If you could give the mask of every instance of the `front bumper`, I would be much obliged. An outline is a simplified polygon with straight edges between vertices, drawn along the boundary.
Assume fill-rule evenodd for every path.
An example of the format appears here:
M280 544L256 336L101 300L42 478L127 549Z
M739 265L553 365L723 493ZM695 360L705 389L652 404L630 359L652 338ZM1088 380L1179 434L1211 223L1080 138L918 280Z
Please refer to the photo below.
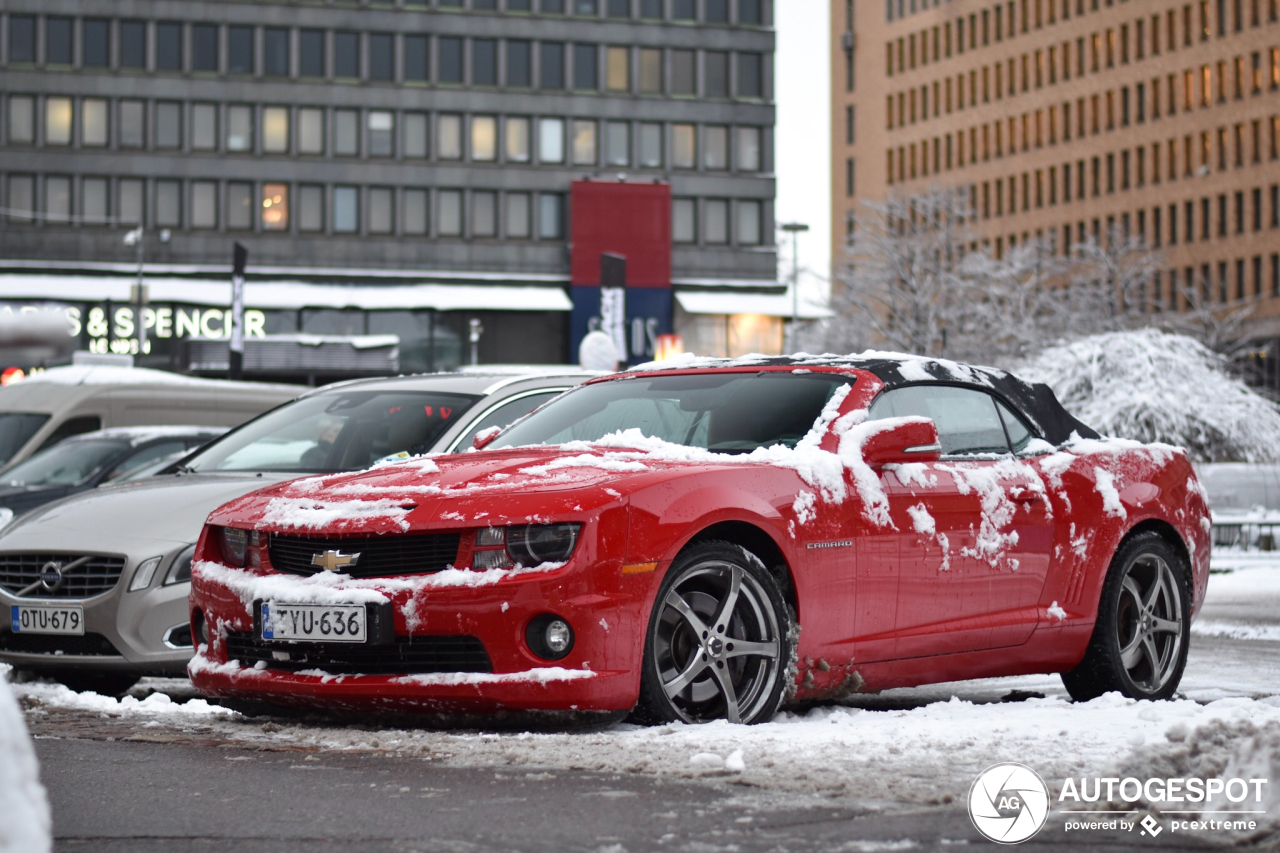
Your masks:
M227 638L255 637L254 602L267 597L287 602L290 587L302 596L316 588L312 579L220 567L206 575L198 570L191 597L193 620L207 623L210 643L201 645L188 670L194 686L205 696L330 709L463 713L508 710L568 711L627 711L636 703L652 575L622 576L619 564L597 564L575 569L573 562L561 569L511 575L485 585L443 585L428 575L350 583L353 602L368 602L370 592L390 603L395 637L402 643L412 638L475 638L488 656L488 671L455 671L427 666L436 671L389 672L380 660L380 675L363 674L349 665L327 666L322 658L307 670L262 659L252 666L231 657ZM568 621L574 632L574 646L563 659L552 661L538 657L527 645L526 630L533 620L548 613ZM314 644L279 643L282 653L316 656ZM331 604L342 597L342 585L324 584ZM254 578L268 582L266 595L254 591Z

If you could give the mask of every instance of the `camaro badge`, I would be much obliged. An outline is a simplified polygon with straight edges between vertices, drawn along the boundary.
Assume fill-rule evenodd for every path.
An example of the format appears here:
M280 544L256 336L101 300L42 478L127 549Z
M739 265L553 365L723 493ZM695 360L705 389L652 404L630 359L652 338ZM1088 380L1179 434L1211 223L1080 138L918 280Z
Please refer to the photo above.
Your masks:
M361 553L345 554L337 550L328 550L322 553L314 555L311 561L311 565L329 572L336 572L340 568L357 565Z
M815 542L807 543L806 548L810 550L826 549L850 547L854 544L852 540L836 540L838 541Z

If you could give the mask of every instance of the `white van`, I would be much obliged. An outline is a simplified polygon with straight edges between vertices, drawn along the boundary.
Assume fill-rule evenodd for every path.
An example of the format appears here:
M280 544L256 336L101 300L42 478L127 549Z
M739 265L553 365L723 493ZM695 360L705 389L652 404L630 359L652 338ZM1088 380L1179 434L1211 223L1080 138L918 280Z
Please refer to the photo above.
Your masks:
M195 378L143 368L91 365L56 367L0 389L0 472L37 451L76 434L112 427L154 425L235 426L306 391L306 387Z

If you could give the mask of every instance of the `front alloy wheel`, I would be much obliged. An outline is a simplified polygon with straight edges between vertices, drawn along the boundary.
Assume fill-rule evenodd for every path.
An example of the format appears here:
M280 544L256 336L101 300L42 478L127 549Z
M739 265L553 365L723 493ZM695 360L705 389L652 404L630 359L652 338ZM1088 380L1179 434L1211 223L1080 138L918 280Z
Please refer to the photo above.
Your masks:
M1188 575L1185 559L1175 552L1165 540L1153 533L1145 533L1126 541L1116 554L1105 582L1093 636L1083 661L1062 678L1072 698L1084 702L1111 690L1136 699L1163 699L1172 696L1180 681L1186 663L1189 634L1190 610Z
M652 722L682 721L692 723L723 719L736 723L755 723L770 720L781 703L792 644L789 613L776 580L759 561L748 556L740 547L724 542L707 542L688 549L672 566L657 598L646 642L639 717Z

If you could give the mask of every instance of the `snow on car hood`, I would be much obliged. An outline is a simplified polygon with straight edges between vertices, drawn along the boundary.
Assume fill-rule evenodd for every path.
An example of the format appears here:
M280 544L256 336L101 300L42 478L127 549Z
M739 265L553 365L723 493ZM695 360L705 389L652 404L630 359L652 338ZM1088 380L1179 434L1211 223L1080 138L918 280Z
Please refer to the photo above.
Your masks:
M231 474L193 474L150 478L131 483L91 490L44 506L21 518L0 532L0 549L48 548L132 552L142 543L195 543L209 513L225 502L282 479L281 475Z

